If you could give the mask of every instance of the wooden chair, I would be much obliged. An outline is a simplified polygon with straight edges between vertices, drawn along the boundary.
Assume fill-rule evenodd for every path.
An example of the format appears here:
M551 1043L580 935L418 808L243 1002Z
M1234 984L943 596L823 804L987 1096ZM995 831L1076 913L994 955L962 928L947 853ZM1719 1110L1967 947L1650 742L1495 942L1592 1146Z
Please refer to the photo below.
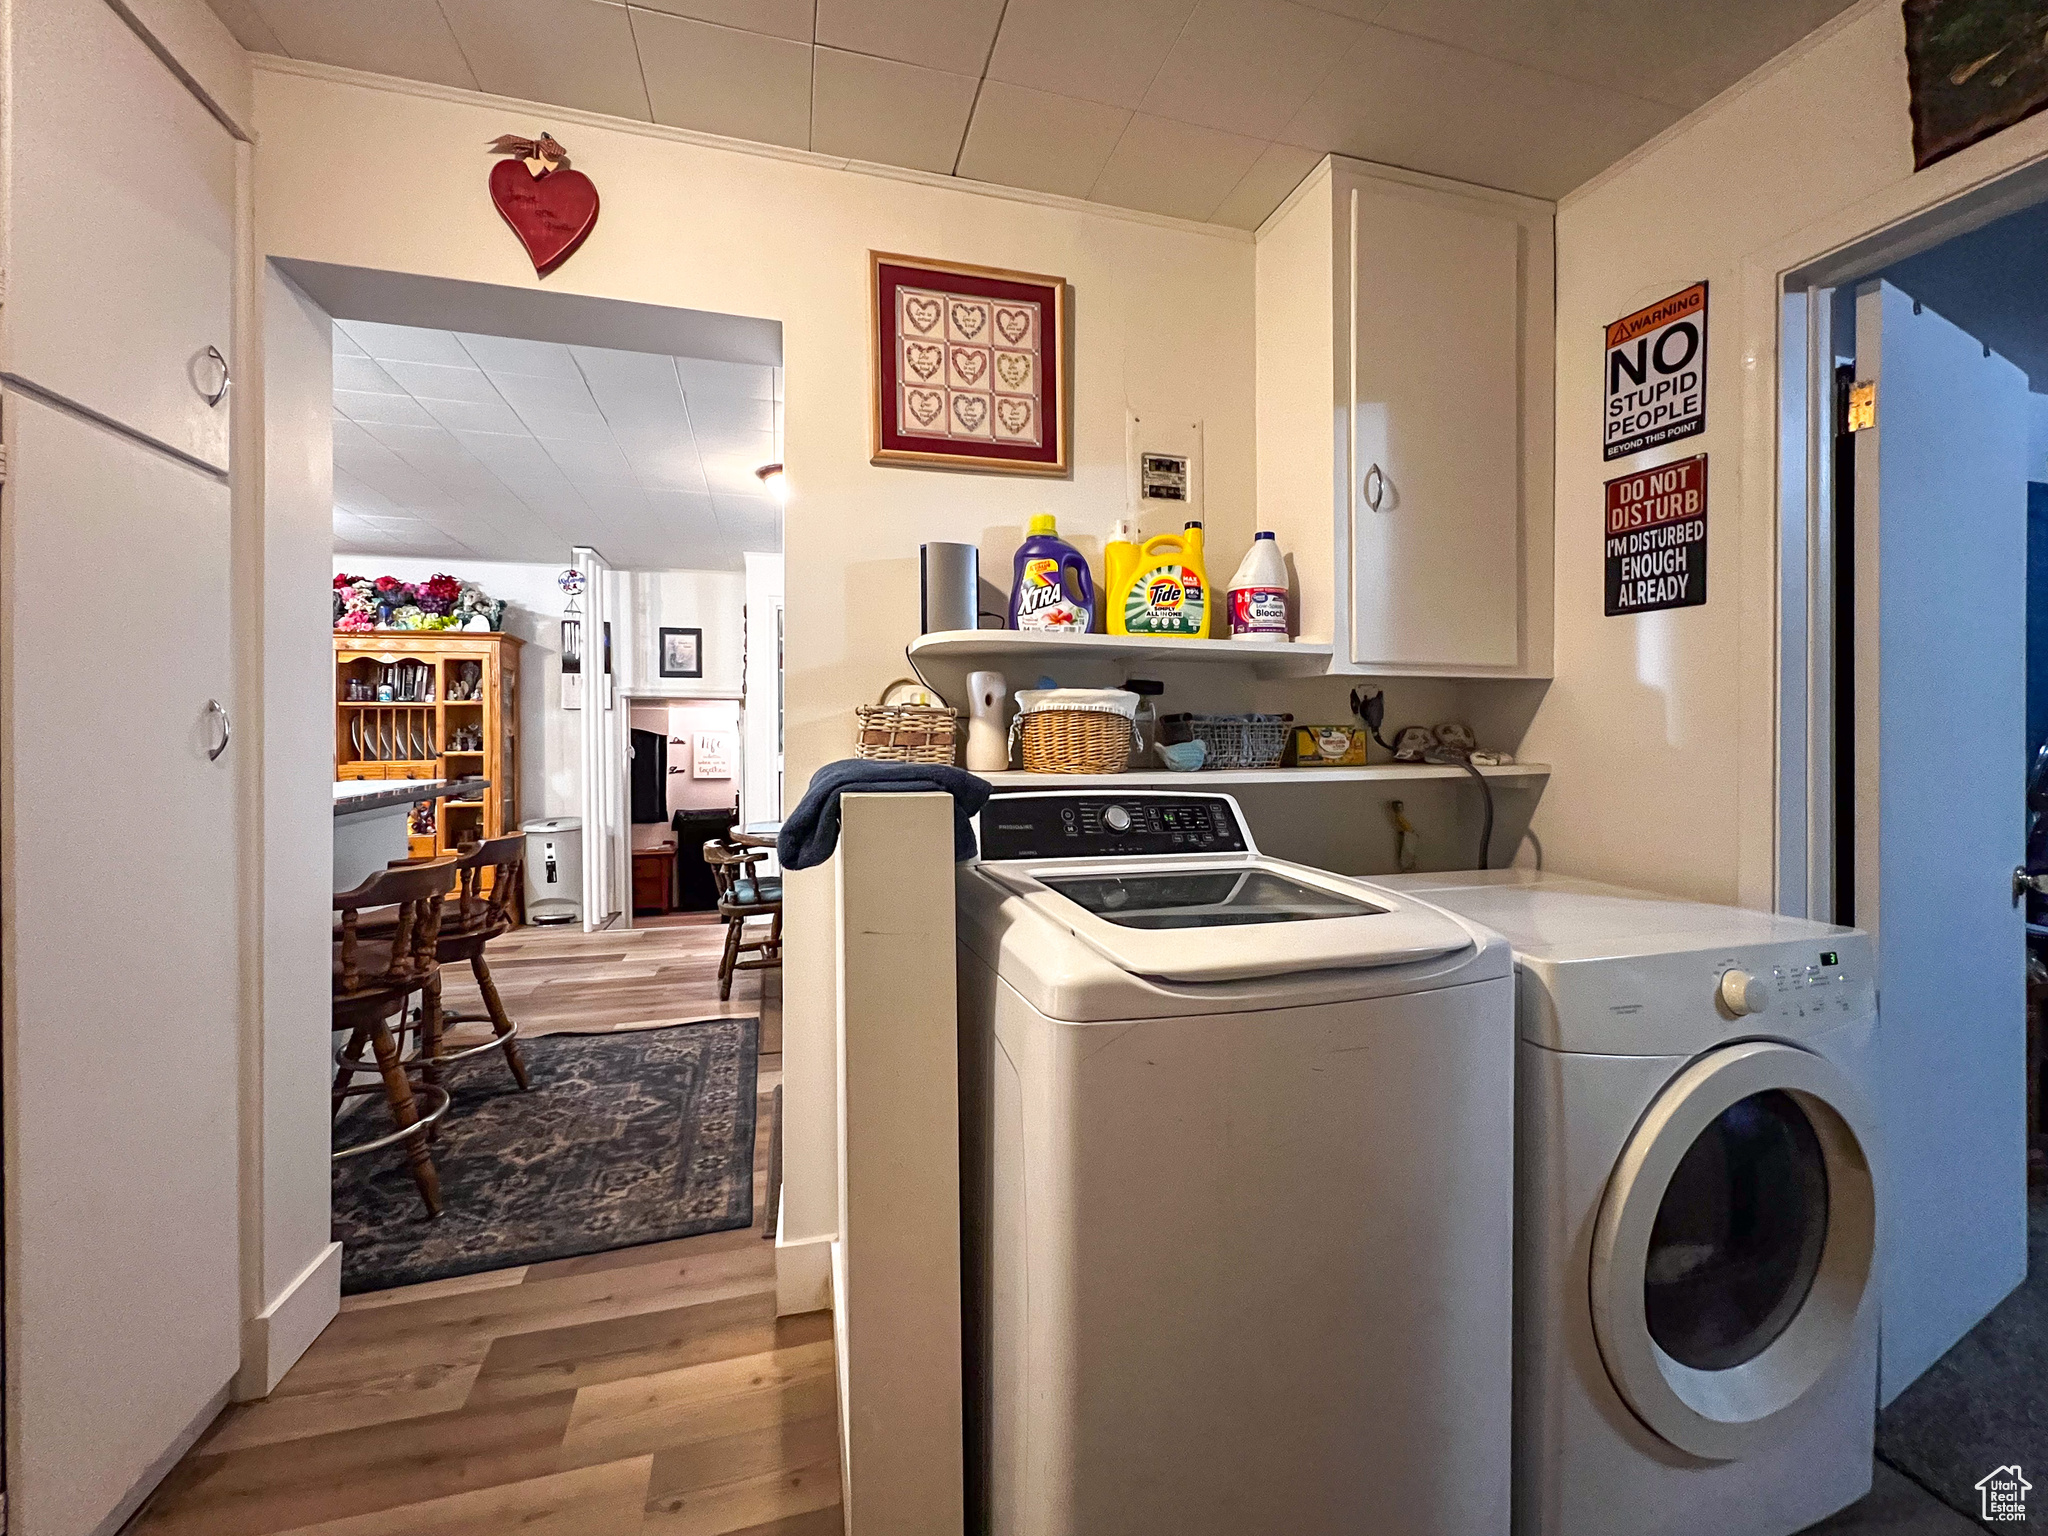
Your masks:
M766 851L715 838L703 845L703 858L712 870L719 894L718 910L728 929L718 972L721 1000L729 1000L735 971L779 969L782 919L781 884L779 878L759 878L754 866L766 858ZM769 918L771 931L765 938L747 939L744 925L748 918Z
M492 978L485 954L486 943L513 928L515 907L523 871L525 836L516 834L467 846L455 861L459 882L453 907L444 913L436 953L441 965L468 963L482 996L487 1014L480 1016L447 1012L440 1007L441 985L438 970L427 988L427 1001L421 1012L419 1060L428 1082L438 1084L440 1069L472 1056L500 1049L521 1091L532 1085L517 1043L518 1027L509 1017ZM451 1051L443 1043L446 1029L450 1024L490 1022L493 1039ZM493 873L489 891L482 889L485 870Z
M414 1087L389 1020L403 1013L414 992L426 993L428 1012L437 1010L439 960L437 950L443 903L455 860L451 857L378 871L353 890L335 894L332 905L341 917L333 948L333 1028L350 1031L348 1042L337 1052L333 1102L335 1116L349 1097L379 1092L378 1085L354 1085L355 1075L375 1071L395 1124L392 1133L332 1152L337 1161L403 1142L413 1177L431 1217L441 1212L439 1182L428 1147L434 1123L448 1110L448 1093L433 1083ZM387 909L378 915L367 933L361 915L368 909ZM374 1068L361 1057L366 1044L375 1056Z

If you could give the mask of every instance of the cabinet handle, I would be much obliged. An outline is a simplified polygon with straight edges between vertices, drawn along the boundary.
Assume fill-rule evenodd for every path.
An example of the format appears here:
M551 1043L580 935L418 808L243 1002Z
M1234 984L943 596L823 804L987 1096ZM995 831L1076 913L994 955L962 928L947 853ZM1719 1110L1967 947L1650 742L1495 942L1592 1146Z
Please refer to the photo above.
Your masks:
M1363 492L1369 509L1375 512L1380 511L1385 487L1385 478L1380 467L1375 463L1370 466L1364 481Z
M227 710L217 699L209 699L207 705L207 713L218 720L220 730L219 743L208 750L209 761L216 761L226 751L231 739L231 719Z
M208 345L205 355L217 364L220 370L220 381L218 387L204 396L209 407L216 408L227 395L231 382L231 373L226 359L216 345Z

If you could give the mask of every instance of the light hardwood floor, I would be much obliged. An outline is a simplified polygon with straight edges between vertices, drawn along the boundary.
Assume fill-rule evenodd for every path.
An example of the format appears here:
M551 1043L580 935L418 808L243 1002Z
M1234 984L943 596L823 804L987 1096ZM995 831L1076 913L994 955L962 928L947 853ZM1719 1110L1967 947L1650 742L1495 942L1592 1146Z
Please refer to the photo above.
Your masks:
M841 1531L835 1381L829 1313L776 1320L772 1244L763 1238L770 1096L779 1077L779 976L742 973L727 1004L716 999L715 963L723 929L696 915L611 934L522 929L491 946L492 970L508 1010L527 1034L648 1027L717 1015L761 1015L762 1053L754 1228L353 1297L268 1400L231 1407L164 1483L133 1530L137 1536L834 1536ZM479 1007L473 987L450 978L445 1001L458 1010Z

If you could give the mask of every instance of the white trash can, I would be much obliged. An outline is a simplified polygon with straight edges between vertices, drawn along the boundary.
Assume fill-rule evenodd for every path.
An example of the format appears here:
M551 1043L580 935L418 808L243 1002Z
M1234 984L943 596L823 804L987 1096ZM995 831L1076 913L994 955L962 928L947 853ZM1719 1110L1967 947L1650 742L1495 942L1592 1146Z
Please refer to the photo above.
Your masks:
M528 922L542 926L581 923L581 822L578 816L529 820L520 829L526 836L526 898Z

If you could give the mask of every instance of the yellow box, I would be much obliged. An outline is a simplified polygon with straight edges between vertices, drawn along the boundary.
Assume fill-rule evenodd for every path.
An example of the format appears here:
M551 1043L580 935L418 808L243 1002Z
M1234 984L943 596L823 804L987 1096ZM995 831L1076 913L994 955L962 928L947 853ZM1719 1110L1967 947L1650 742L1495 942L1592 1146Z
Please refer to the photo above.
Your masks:
M1294 765L1302 767L1337 766L1363 766L1367 761L1367 733L1364 726L1333 724L1296 726L1294 734Z

